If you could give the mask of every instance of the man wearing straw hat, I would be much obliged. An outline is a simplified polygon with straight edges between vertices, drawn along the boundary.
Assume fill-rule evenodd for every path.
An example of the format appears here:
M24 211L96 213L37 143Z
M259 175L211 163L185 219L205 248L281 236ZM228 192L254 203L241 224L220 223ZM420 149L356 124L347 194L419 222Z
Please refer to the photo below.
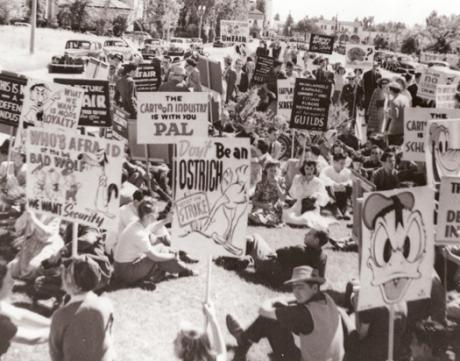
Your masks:
M226 321L230 333L236 338L238 345L235 356L235 360L245 360L245 356L252 343L257 343L263 338L267 338L271 346L277 360L296 361L341 361L344 356L344 338L340 314L337 306L330 296L320 291L320 285L325 284L325 279L319 276L318 270L308 266L300 266L293 269L292 277L284 284L292 286L295 300L287 302L270 300L264 303L259 311L259 317L244 331L239 324L231 315L227 315ZM296 344L296 337L300 342L300 350Z

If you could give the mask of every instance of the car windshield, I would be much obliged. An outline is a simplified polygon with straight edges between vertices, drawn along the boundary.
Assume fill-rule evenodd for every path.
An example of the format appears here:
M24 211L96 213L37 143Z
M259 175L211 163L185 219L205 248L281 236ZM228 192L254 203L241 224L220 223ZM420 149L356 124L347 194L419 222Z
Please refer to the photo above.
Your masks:
M91 48L91 43L87 41L68 41L65 48L68 49L83 49L87 50Z
M104 46L107 47L128 47L128 45L124 42L120 40L108 40L104 42Z

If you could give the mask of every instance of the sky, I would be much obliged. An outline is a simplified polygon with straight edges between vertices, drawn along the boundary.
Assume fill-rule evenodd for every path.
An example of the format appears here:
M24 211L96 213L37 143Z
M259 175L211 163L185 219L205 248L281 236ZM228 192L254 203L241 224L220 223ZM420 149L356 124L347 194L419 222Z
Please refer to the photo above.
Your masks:
M405 23L410 26L417 24L423 24L427 16L434 10L443 15L460 14L460 6L458 0L272 0L273 8L273 16L278 12L283 22L290 12L296 21L302 19L306 14L310 17L323 15L327 20L338 14L339 20L352 21L357 17L361 19L367 16L374 16L375 23L391 21L400 21Z

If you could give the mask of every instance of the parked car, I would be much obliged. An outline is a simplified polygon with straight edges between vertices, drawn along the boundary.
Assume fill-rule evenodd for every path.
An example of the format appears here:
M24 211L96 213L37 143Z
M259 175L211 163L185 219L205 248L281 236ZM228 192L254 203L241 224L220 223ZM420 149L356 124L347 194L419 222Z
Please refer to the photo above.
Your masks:
M189 50L191 43L185 38L171 38L169 47L167 53L170 56L183 56L187 50Z
M30 27L30 24L25 22L14 22L13 26L20 27Z
M413 75L416 73L416 70L418 66L417 62L405 59L401 59L400 61L398 58L399 62L394 71L397 73L406 74L404 73L409 73Z
M101 60L107 60L103 49L102 43L98 41L88 40L67 40L65 47L64 56L67 55L70 57L79 58L83 58L85 59L91 57Z
M203 40L200 38L192 38L192 44L195 46L199 47L203 46Z
M140 52L144 60L148 60L153 58L154 57L156 52L162 53L163 52L163 48L161 39L155 38L149 38L151 39L146 39L143 46L140 50Z
M110 38L104 41L103 50L106 56L117 53L122 55L124 61L129 61L142 60L142 56L140 52L135 49L123 38Z
M53 56L50 63L48 65L48 73L59 73L76 74L80 74L84 72L85 66L85 59L81 57L72 57L68 55L62 56Z

